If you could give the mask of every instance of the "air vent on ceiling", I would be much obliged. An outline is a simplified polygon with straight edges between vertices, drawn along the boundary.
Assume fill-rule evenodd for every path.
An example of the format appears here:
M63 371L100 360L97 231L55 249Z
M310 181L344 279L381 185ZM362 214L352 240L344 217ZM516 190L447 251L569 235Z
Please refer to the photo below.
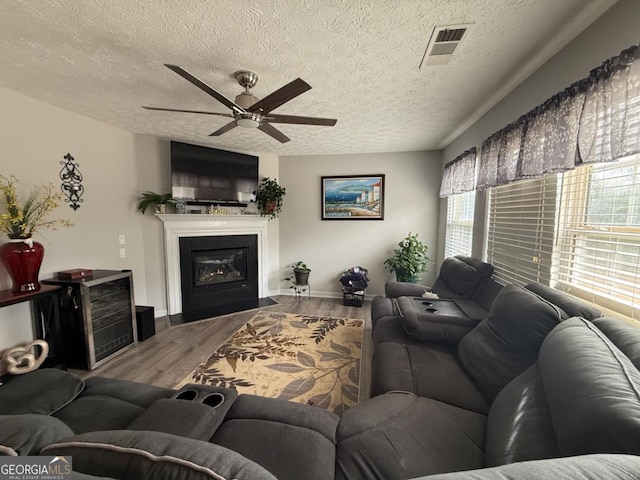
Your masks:
M467 30L468 25L457 25L453 26L442 26L436 27L432 33L431 37L424 54L419 68L431 65L442 65L448 63Z

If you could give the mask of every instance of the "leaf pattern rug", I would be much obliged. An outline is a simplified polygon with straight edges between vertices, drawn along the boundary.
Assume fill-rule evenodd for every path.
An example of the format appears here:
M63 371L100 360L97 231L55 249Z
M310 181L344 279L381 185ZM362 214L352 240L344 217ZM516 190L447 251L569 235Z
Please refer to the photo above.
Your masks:
M236 389L240 392L300 402L324 408L339 414L358 403L363 322L359 320L258 311L250 321L176 386L178 388L189 383L207 384Z

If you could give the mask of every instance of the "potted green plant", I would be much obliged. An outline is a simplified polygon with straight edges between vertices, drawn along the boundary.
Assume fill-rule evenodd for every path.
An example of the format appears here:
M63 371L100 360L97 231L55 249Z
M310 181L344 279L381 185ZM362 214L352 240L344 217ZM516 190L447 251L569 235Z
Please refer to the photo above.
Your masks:
M254 193L256 195L255 202L257 203L261 216L266 217L270 220L276 218L280 214L282 206L283 198L286 192L286 189L278 184L275 180L265 176Z
M385 260L384 264L390 271L395 272L398 281L414 283L420 280L419 274L423 272L427 271L427 264L430 260L427 255L428 247L418 240L418 234L412 235L409 231L409 235L398 243L398 248L394 249L394 255Z
M301 261L298 261L289 267L292 270L290 275L285 279L291 282L291 288L295 288L297 286L308 285L308 281L309 275L311 271L305 263Z
M144 214L147 208L153 205L155 208L155 214L162 214L166 213L166 205L169 204L175 205L177 203L170 193L162 194L158 194L150 191L146 191L141 193L138 203L137 208L140 212Z

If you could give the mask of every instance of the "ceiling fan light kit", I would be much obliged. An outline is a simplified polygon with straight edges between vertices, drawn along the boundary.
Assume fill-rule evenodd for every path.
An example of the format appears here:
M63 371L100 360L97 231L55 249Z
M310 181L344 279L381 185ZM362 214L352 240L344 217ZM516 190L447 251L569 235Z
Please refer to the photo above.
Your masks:
M238 126L246 128L256 128L282 143L286 143L290 140L287 136L271 125L271 123L278 123L329 126L335 126L337 119L286 115L270 114L270 112L310 89L310 85L298 78L260 100L248 90L256 85L258 77L255 73L243 70L235 72L234 76L240 85L245 88L245 91L236 96L234 101L232 101L208 85L177 65L165 64L165 66L184 78L191 83L232 110L232 114L194 110L185 110L157 107L142 107L150 110L201 114L221 116L233 118L232 121L210 134L210 136L218 136Z

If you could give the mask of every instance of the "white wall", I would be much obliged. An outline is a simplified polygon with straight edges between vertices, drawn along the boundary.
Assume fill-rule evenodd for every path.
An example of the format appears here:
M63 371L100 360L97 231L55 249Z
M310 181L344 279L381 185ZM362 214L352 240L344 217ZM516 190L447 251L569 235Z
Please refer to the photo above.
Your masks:
M63 156L70 152L79 164L85 190L81 206L76 212L64 203L53 212L52 218L68 218L76 225L54 231L43 229L33 237L44 245L45 255L39 278L51 277L57 271L74 268L107 269L129 269L133 271L136 301L147 303L147 293L140 219L135 212L137 184L134 135L124 131L35 100L0 87L0 142L3 148L0 171L1 175L15 175L20 181L26 195L34 185L52 182L59 187ZM32 338L29 307L23 304L0 309L0 350ZM11 288L11 281L8 272L0 265L0 289ZM125 234L126 258L120 259L118 237ZM5 242L6 236L0 233L0 242Z
M397 153L303 156L285 156L280 158L280 184L286 188L283 211L280 218L280 277L284 278L288 272L284 267L302 259L312 270L310 281L312 296L341 296L339 277L345 269L358 265L368 269L370 281L367 295L384 294L384 282L394 278L383 266L384 260L391 255L398 242L410 232L418 233L420 238L429 248L429 257L435 257L436 251L441 165L441 152L407 152ZM385 199L384 220L321 220L321 176L342 175L362 175L385 174ZM428 283L434 279L434 269L432 264L429 272L423 275L423 280ZM280 281L282 293L289 293L287 281Z
M597 67L608 58L618 55L621 51L639 42L640 8L640 0L620 0L570 43L473 125L446 147L443 152L443 164L451 160L472 146L477 146L479 153L482 142L489 136L576 81L588 76L590 70ZM476 222L484 222L484 207L477 209ZM482 238L474 238L474 251L482 251ZM445 228L441 217L439 245L443 245ZM446 213L446 202L442 201L442 211Z

